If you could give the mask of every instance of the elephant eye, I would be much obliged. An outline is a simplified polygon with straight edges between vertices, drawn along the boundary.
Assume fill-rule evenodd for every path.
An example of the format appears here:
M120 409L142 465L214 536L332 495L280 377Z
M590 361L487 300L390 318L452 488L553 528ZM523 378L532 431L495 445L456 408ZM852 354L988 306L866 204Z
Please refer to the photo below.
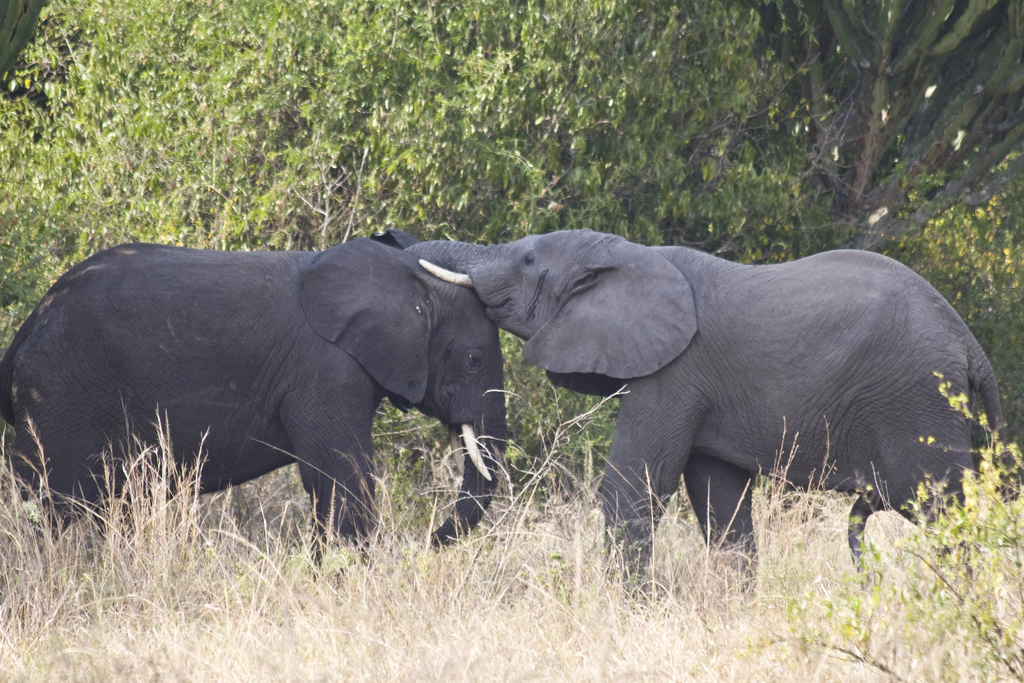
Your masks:
M531 266L535 262L536 258L535 253L531 250L525 253L522 258L522 264L525 266Z
M482 354L477 351L471 351L467 354L466 361L466 366L469 371L474 372L479 370L483 364Z

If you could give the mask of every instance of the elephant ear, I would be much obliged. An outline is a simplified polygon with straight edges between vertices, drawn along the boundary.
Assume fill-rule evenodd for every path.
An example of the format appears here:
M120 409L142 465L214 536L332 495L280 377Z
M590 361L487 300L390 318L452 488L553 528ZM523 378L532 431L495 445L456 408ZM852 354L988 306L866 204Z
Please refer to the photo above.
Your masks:
M307 321L319 336L339 346L355 359L386 390L413 403L422 401L426 389L428 370L427 354L430 304L427 288L418 278L416 259L396 249L362 237L319 253L300 274L300 303Z
M690 284L680 271L653 248L640 246L619 238L609 239L591 252L584 276L571 286L565 302L554 316L524 344L523 353L525 360L555 373L595 373L621 379L644 376L659 370L683 352L697 331L695 306Z
M550 382L555 386L565 388L573 392L608 398L621 390L627 385L623 380L596 373L559 373L548 370L546 374Z
M403 231L395 229L389 229L382 233L375 233L371 235L370 239L389 246L400 249L405 249L420 242L409 234Z

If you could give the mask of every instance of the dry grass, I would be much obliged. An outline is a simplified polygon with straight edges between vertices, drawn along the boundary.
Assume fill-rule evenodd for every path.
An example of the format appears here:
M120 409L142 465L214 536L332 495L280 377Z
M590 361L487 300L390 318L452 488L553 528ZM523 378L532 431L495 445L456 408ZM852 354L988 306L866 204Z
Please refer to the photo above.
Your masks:
M723 552L708 551L685 504L671 504L656 536L653 595L632 595L619 584L604 553L603 523L586 480L557 500L531 504L528 490L498 498L479 530L463 543L438 553L428 548L429 521L402 519L385 475L379 501L384 521L366 552L335 548L318 569L308 561L306 506L292 472L285 471L225 494L197 497L193 480L178 478L157 466L141 469L125 497L101 512L99 522L82 521L55 535L39 522L37 502L24 502L8 471L0 475L0 673L12 680L544 680L987 680L1012 678L1020 647L1022 564L1011 543L973 567L972 578L957 578L955 564L937 565L924 534L894 514L877 515L868 527L870 579L854 571L845 542L847 499L824 493L791 493L769 483L758 488L755 499L760 557L755 586L746 583ZM977 599L963 599L964 586L994 581ZM992 646L976 619L1001 633ZM550 477L554 459L536 477Z

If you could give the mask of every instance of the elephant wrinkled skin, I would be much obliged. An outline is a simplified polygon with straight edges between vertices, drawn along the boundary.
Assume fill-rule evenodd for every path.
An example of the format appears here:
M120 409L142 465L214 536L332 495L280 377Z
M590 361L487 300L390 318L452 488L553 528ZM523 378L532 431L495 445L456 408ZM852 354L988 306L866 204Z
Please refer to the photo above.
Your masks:
M145 443L156 444L158 417L170 434L176 460L194 463L202 451L201 491L215 491L256 477L295 461L315 507L315 537L320 543L330 531L343 536L364 536L374 523L371 428L374 412L385 396L402 408L415 407L447 424L454 433L479 435L483 457L478 471L467 455L461 491L453 514L433 536L434 543L447 543L479 522L498 478L490 474L503 458L506 433L501 354L497 331L475 294L430 276L401 246L413 241L404 235L400 244L357 239L322 252L213 252L146 244L125 244L91 256L60 277L21 328L0 365L0 413L15 429L14 469L20 478L38 487L44 478L61 514L69 514L82 503L95 503L108 493L100 454L105 451L116 460L126 457L130 432ZM123 485L124 474L115 466L114 489Z
M682 247L644 247L610 235L583 230L532 236L508 244L485 246L448 242L425 242L410 248L413 253L469 279L497 325L525 339L524 359L546 369L553 383L586 393L608 395L625 385L615 437L601 489L606 521L636 550L641 567L664 500L677 490L681 476L706 537L756 556L751 513L751 484L758 473L781 472L776 453L786 451L785 478L797 486L821 486L858 495L851 515L850 546L856 558L866 517L880 508L905 510L921 482L946 480L955 493L963 469L972 467L969 423L939 392L940 381L949 383L950 394L980 395L992 426L1001 424L999 399L991 367L980 346L949 304L922 278L892 259L862 251L833 251L778 265L745 266ZM796 434L799 448L787 458Z

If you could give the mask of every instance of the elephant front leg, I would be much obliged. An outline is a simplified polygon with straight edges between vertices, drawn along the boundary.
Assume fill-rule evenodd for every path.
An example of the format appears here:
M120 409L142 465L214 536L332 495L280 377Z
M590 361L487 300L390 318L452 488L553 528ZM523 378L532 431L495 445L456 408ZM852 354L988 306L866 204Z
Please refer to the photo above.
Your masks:
M333 537L364 539L370 534L375 526L377 515L374 502L375 486L370 457L365 454L352 455L348 453L336 452L328 466L318 467L308 462L300 462L299 469L305 490L310 495L314 510L313 540L315 551L320 554L328 540Z
M367 399L362 405L332 403L318 398L331 395L325 392L312 394L314 400L299 400L294 398L283 406L282 415L285 428L290 436L303 485L313 504L313 554L319 558L331 538L364 539L373 531L377 520L374 498L375 488L371 431L373 412L376 404Z
M751 575L755 572L757 551L752 518L752 496L753 474L730 463L699 453L692 453L684 470L683 476L689 498L702 531L708 544L734 553L743 572Z
M624 581L629 584L637 585L646 582L650 576L651 555L654 530L662 514L661 498L657 497L642 473L633 471L624 471L609 465L605 472L600 495L608 534L607 541L618 558Z
M645 392L638 386L622 400L617 431L603 479L600 495L610 540L620 555L625 581L634 584L644 583L650 575L653 533L663 513L665 501L677 490L692 442L696 412L681 416L671 408L678 408L680 399L662 401L656 392Z

